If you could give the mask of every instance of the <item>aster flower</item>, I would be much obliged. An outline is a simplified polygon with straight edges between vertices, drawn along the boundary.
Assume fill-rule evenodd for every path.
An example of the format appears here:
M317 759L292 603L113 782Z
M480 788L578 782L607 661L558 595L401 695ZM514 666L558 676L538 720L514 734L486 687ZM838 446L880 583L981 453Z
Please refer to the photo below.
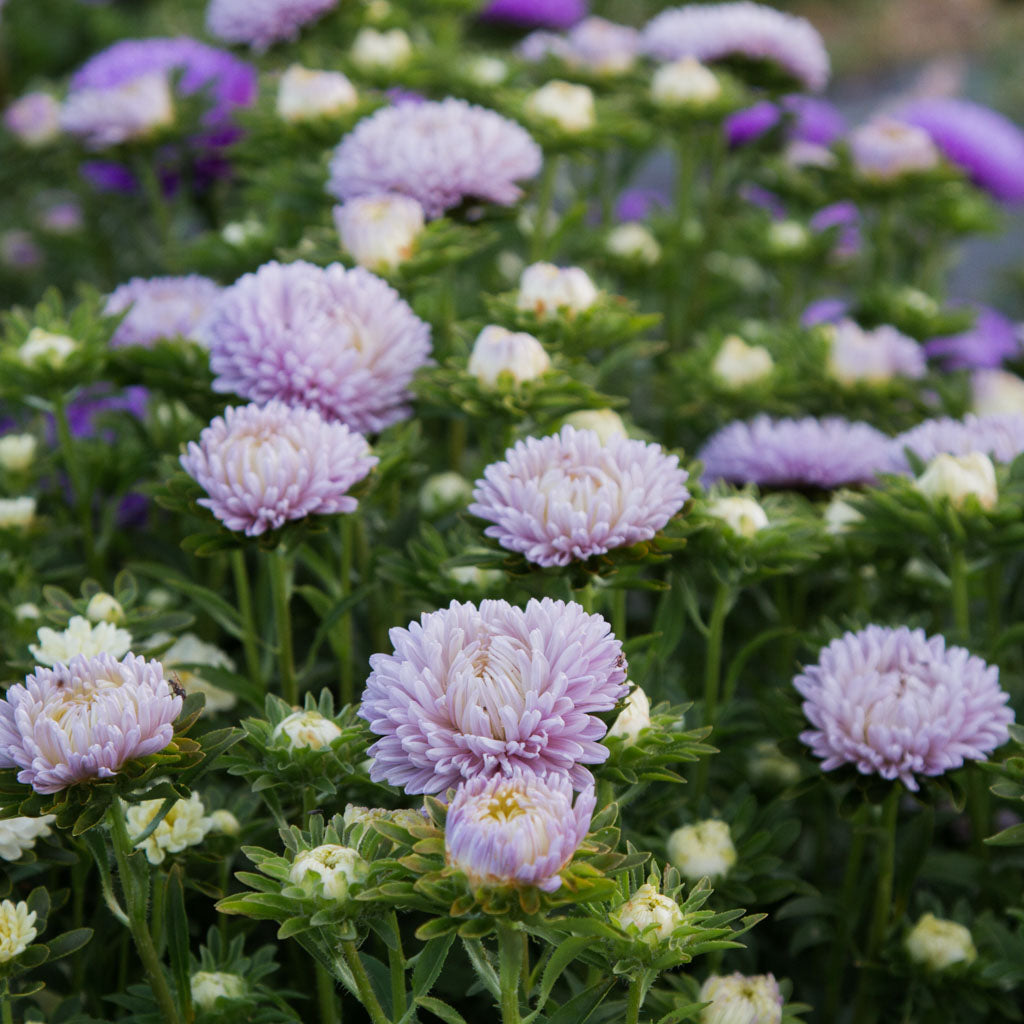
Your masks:
M51 832L50 824L55 820L55 815L44 815L40 817L27 817L23 816L0 820L0 859L7 861L17 861L29 850L33 848L38 838L48 836Z
M206 13L206 26L211 35L225 42L250 45L256 52L263 52L274 43L296 39L302 26L318 19L338 4L338 0L210 0Z
M705 62L731 57L770 61L778 65L810 90L819 91L827 84L830 68L829 59L820 35L807 20L748 0L711 4L692 4L663 11L644 26L641 46L646 53L658 60L665 61L691 56Z
M22 901L15 903L5 898L0 905L0 967L22 954L34 940L38 933L36 926L37 915L35 911L30 911L28 903Z
M424 213L419 201L396 193L377 196L360 196L334 208L334 219L342 245L352 256L356 263L372 271L393 270L412 255L417 239L424 229Z
M932 338L926 342L925 349L929 357L941 359L947 369L985 369L1000 367L1005 360L1017 357L1021 352L1021 343L1015 324L997 310L984 306L978 306L974 324L968 329L957 334Z
M187 694L200 693L205 697L204 713L215 713L232 709L238 701L235 694L202 678L202 666L233 671L236 664L226 653L216 646L203 641L193 633L187 632L182 634L158 657L166 672L174 677ZM155 645L172 639L170 634L157 634L152 637L150 642Z
M48 93L38 91L27 93L11 102L3 113L3 124L19 141L23 145L29 148L39 148L55 140L60 135L60 102Z
M740 484L751 483L771 487L809 487L829 489L848 484L873 482L878 473L890 471L890 439L869 424L837 418L774 419L761 414L749 422L732 422L712 436L698 455L705 467L704 481L724 480Z
M742 145L760 136L781 122L785 115L790 115L786 127L786 136L789 140L829 146L846 132L846 120L835 105L820 98L798 94L789 94L777 102L765 100L731 115L726 119L725 128L729 144L733 146Z
M522 126L494 112L451 97L442 101L384 107L359 123L339 144L331 161L328 191L341 200L393 191L418 199L430 219L467 200L481 200L509 206L522 195L516 182L535 177L541 166L541 150Z
M711 1003L701 1013L700 1024L781 1024L783 1013L783 997L773 974L748 976L735 972L729 976L712 975L703 983L698 996L699 1001Z
M190 846L199 845L213 827L213 819L205 815L205 807L198 793L193 791L187 799L180 799L174 803L153 832L145 839L135 844L136 848L144 850L148 861L153 865L161 864L166 858L167 854L180 852ZM126 818L129 834L134 837L143 834L164 804L162 797L130 805L126 810Z
M889 325L883 325L869 331L862 328L852 320L843 319L832 328L828 363L829 373L843 384L848 386L857 382L881 383L896 377L919 379L926 374L926 360L924 351L916 341Z
M92 623L84 617L76 615L71 618L66 629L60 632L48 627L42 627L37 631L38 645L29 645L30 651L37 664L50 666L68 662L77 655L92 656L105 653L120 659L128 653L132 643L132 636L128 631L108 622Z
M92 657L76 656L68 663L35 670L24 682L10 686L0 704L0 768L19 768L18 781L32 786L37 793L52 794L85 780L113 778L127 761L157 753L173 741L173 723L181 710L183 699L172 692L159 663L130 654L121 661L106 653Z
M481 17L486 20L508 22L519 25L544 27L558 29L568 28L586 15L588 6L587 0L491 0L482 12Z
M518 768L566 774L579 789L591 778L583 765L603 762L609 751L599 742L607 728L593 713L610 710L626 691L626 670L620 644L602 617L586 613L580 605L544 598L521 609L499 600L485 600L478 607L453 601L449 608L422 615L419 622L390 632L395 654L374 654L359 714L381 738L371 748L371 779L404 787L408 793L441 792L467 777L511 774Z
M558 435L523 440L507 451L505 461L489 465L476 485L470 513L493 523L484 531L507 549L521 553L530 561L546 567L560 566L653 538L683 506L690 496L685 484L689 474L678 466L678 457L666 455L660 446L617 436L603 442L596 432L564 426Z
M174 122L175 112L169 77L165 72L153 71L111 86L80 88L69 93L60 113L60 127L69 134L81 137L89 149L99 149L147 138Z
M920 788L916 775L935 776L960 767L967 760L981 760L1008 739L1008 725L1014 721L1014 712L1006 706L1010 696L999 687L999 670L964 649L947 645L943 636L927 638L922 630L869 626L858 633L847 633L821 650L818 664L805 669L793 682L804 699L803 711L813 727L799 736L823 762L825 772L849 763L863 774L877 774L888 780L898 779L911 791Z
M200 325L208 315L223 289L209 278L194 274L180 277L133 278L113 291L108 298L104 310L105 315L111 316L128 312L110 339L113 347L136 345L149 347L159 340L177 337L194 338Z
M358 502L346 492L367 475L378 460L370 454L366 440L342 424L326 421L313 409L292 408L274 400L263 407L255 405L226 409L223 417L216 417L180 459L183 468L206 490L208 497L198 500L229 528L253 537L305 516L354 512Z
M426 362L430 351L430 331L392 287L362 268L348 270L336 263L324 269L301 261L285 265L272 262L241 278L222 295L203 333L210 355L215 391L234 393L261 404L274 399L315 409L328 419L338 420L361 432L377 431L408 416L407 388L416 370Z
M909 174L925 172L937 166L940 160L940 154L930 137L923 129L889 117L878 117L856 128L849 134L848 142L854 167L863 178L878 182L889 182Z
M908 450L926 464L940 454L965 455L977 452L986 454L998 462L1011 462L1024 451L1024 416L1017 414L1005 414L982 416L967 414L962 421L947 417L927 420L896 437L892 442L893 471L909 471L910 467L904 452Z
M448 809L445 828L445 857L447 863L465 874L473 888L496 886L534 886L546 892L555 892L561 885L559 873L570 861L587 834L596 801L592 782L573 799L573 787L565 775L537 775L517 767L510 776L475 777L459 786Z
M535 62L552 55L573 67L584 69L599 74L618 74L629 70L635 62L639 47L639 33L631 27L618 24L597 16L585 18L564 36L544 31L532 33L520 44L520 54L528 61Z

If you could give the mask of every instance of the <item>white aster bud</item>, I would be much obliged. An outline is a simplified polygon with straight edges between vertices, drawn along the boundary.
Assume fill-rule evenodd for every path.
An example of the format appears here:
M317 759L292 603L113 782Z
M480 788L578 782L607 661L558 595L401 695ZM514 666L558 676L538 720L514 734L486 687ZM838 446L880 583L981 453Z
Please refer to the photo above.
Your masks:
M723 342L711 366L712 373L728 390L739 391L749 384L768 376L774 368L774 359L765 347L748 345L737 335L730 335Z
M499 58L487 55L481 55L471 60L467 66L466 73L469 79L476 84L482 86L496 86L504 82L508 75L508 64Z
M924 129L890 118L880 117L856 128L849 135L849 145L855 169L864 178L879 182L891 181L908 174L927 171L939 165L940 154L931 137Z
M977 953L969 929L954 921L938 918L930 913L925 913L905 938L905 947L911 959L934 971L941 971L957 964L970 964L976 959Z
M1009 414L1024 415L1024 380L1012 373L996 369L977 370L972 377L973 412L980 416Z
M797 168L808 167L830 168L836 165L837 159L835 155L827 146L799 139L794 139L787 143L782 154L783 161L791 167Z
M83 616L72 616L65 630L59 632L49 627L40 627L37 632L38 644L28 646L37 664L51 666L59 663L66 664L76 655L91 657L105 652L117 659L123 658L131 648L133 638L129 632L108 622L91 623Z
M748 768L750 776L754 781L776 783L783 786L792 785L800 779L800 769L796 762L784 756L772 740L762 740L755 743L748 759Z
M168 853L177 853L189 846L200 844L212 827L212 820L205 815L205 808L198 793L192 792L188 799L176 801L156 828L147 838L134 844L136 848L143 849L149 862L155 865L162 863ZM140 836L148 827L164 803L162 797L131 805L125 810L129 836Z
M513 332L497 325L488 325L482 329L475 342L467 364L467 371L485 387L496 388L503 374L509 374L516 384L539 378L551 368L551 360L541 343L533 336L524 332Z
M810 241L810 234L807 228L798 221L788 219L779 221L773 221L767 231L767 245L772 252L778 255L789 255L805 251Z
M670 834L667 843L668 858L684 877L694 881L706 876L714 878L726 875L736 861L736 852L732 842L728 823L717 819L709 819L694 824L681 827Z
M530 118L553 125L566 134L577 134L593 128L596 122L593 90L584 85L576 85L560 80L552 80L532 93L526 98L525 111Z
M653 947L669 939L676 928L683 923L683 915L676 901L662 894L652 884L646 883L639 887L633 896L610 914L612 921L625 931L631 932Z
M783 1000L778 984L772 975L745 976L738 973L726 976L712 975L702 985L698 998L711 1003L701 1011L700 1024L781 1024L783 1012Z
M342 734L342 730L332 721L316 711L297 711L289 715L274 728L271 739L276 741L285 736L288 744L293 749L304 748L319 749L330 744Z
M39 618L41 614L39 607L35 604L31 602L26 602L16 606L14 610L15 618L19 621L26 621L35 620Z
M36 937L38 931L35 927L36 913L29 910L27 903L23 902L14 903L5 899L0 905L0 964L7 963L23 953Z
M6 128L27 148L38 148L46 145L55 140L60 134L60 116L61 106L58 100L46 92L36 92L28 93L12 101L4 113L3 122Z
M191 996L196 1007L205 1011L212 1010L220 998L229 1001L237 1000L245 996L246 986L244 979L237 974L225 972L209 972L201 971L192 975L190 981Z
M353 198L334 208L334 218L342 245L360 265L374 271L392 270L411 256L416 240L425 227L424 209L416 199L397 194Z
M292 865L289 876L290 882L301 887L310 895L322 895L325 899L341 901L346 899L351 885L360 883L367 877L368 865L355 849L335 844L326 844L298 853Z
M504 575L500 570L486 569L470 565L452 567L449 571L450 577L457 583L464 586L470 586L484 592L499 588L504 580Z
M209 816L211 831L216 832L232 837L236 836L240 833L241 829L240 823L234 814L225 809L219 809L212 812Z
M531 311L541 318L555 315L560 311L570 315L584 311L594 304L600 293L584 270L578 267L559 267L545 261L529 265L523 270L517 300L517 308Z
M962 507L967 499L973 495L983 509L990 509L996 504L998 493L994 467L989 455L979 452L956 456L943 453L932 459L923 473L915 482L914 487L933 501L938 501L946 497L956 509Z
M0 820L0 859L7 861L17 861L27 851L33 848L38 838L49 835L52 831L50 825L55 819L55 815L45 815L41 817L17 817Z
M105 592L97 592L90 600L86 609L86 617L94 623L106 622L118 625L124 622L124 611L120 602L110 594Z
M14 498L0 498L0 529L27 529L34 521L36 510L36 498L29 496L22 496Z
M622 259L633 261L648 266L656 264L661 257L661 247L649 229L637 222L627 222L612 228L606 239L606 247L609 253Z
M590 430L597 434L603 444L607 444L613 437L628 437L628 432L621 417L613 409L588 409L575 411L564 418L563 424L572 426L578 430Z
M838 536L849 532L850 528L863 520L863 515L840 496L836 494L831 499L823 514L826 531L830 536Z
M8 434L0 438L0 468L10 473L23 473L33 464L37 447L37 440L33 434Z
M353 62L363 71L384 70L396 70L409 62L413 53L412 43L406 32L397 27L384 32L366 26L360 30L353 42L350 56Z
M433 475L426 480L420 492L419 501L421 511L427 518L435 518L443 514L467 506L472 499L473 484L459 473L451 471Z
M232 221L225 225L221 232L221 238L228 244L237 248L242 248L254 241L263 237L264 227L262 223L254 217L249 217L241 221Z
M283 120L292 122L334 115L354 109L359 101L356 89L345 75L339 72L309 69L294 63L282 75L278 90L276 107L277 113Z
M721 84L714 72L693 57L685 57L659 67L654 73L651 84L651 97L654 103L662 107L684 107L701 108L720 98L722 90Z
M30 332L19 350L19 357L24 364L33 366L42 364L55 369L63 365L71 353L78 349L78 342L67 335L56 334L35 326Z
M650 709L650 702L645 692L640 686L636 686L627 696L624 708L617 717L608 732L608 736L615 736L623 738L627 744L632 745L636 742L642 730L651 726Z
M225 652L215 645L207 643L191 632L181 634L159 658L166 674L173 675L188 694L201 693L205 696L204 714L229 711L237 704L237 698L235 694L203 678L203 668L194 666L207 666L234 672L235 663ZM170 634L162 633L153 636L150 642L155 645L164 643L171 639ZM155 592L151 592L149 598L151 603Z
M760 530L769 525L769 520L764 510L755 499L745 496L732 496L713 499L708 503L707 510L708 514L724 522L735 534L749 539Z

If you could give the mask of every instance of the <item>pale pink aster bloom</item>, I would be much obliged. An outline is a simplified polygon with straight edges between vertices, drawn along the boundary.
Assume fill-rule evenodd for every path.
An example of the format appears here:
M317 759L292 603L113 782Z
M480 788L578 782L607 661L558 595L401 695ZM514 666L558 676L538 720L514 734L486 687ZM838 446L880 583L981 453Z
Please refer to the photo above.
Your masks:
M81 87L69 93L61 110L60 127L70 134L81 137L89 149L100 149L150 137L160 128L172 124L175 116L173 97L167 72L157 70L145 73L124 83L105 87Z
M3 124L25 147L34 148L44 146L58 137L60 133L60 117L61 105L57 99L45 92L37 91L27 93L11 102L3 114Z
M865 178L880 182L888 182L912 173L920 173L933 169L940 163L941 155L931 137L924 129L887 117L878 117L856 128L849 133L848 142L854 166L858 173Z
M647 54L660 61L672 61L689 56L705 62L731 57L741 57L773 61L812 91L820 91L827 83L830 71L830 61L821 36L808 20L748 0L736 2L712 4L693 4L665 10L648 22L643 31L641 46Z
M530 561L546 567L561 565L653 538L682 507L690 495L685 485L689 473L679 467L677 456L665 454L660 446L616 435L603 442L597 433L565 426L558 435L522 440L506 452L505 460L488 466L476 484L469 512L494 524L484 530L505 548L522 554Z
M618 24L597 16L591 16L576 25L564 36L545 31L534 31L521 42L519 52L527 61L539 61L551 55L574 67L584 68L598 74L614 74L628 71L635 62L639 47L639 34L635 28Z
M194 274L178 277L133 278L115 289L108 298L104 310L105 315L116 315L128 311L111 338L111 346L116 347L131 345L149 346L159 340L177 337L192 338L211 311L223 288L211 279Z
M926 353L920 344L890 325L881 325L872 330L865 330L852 320L844 318L834 325L830 343L829 370L841 383L848 385L861 381L876 383L888 381L895 377L918 379L924 376L927 370Z
M121 662L108 653L94 656L77 656L52 668L38 668L21 683L10 686L0 705L0 768L19 768L18 781L31 785L37 793L51 794L88 779L112 778L127 761L160 752L173 740L173 723L182 708L182 698L173 693L160 664L129 653Z
M359 123L340 143L331 160L328 192L343 201L359 196L398 192L419 200L428 218L435 218L466 200L481 200L503 205L513 205L522 194L516 182L533 178L541 168L541 150L523 127L493 111L451 97L439 102L406 103L382 108Z
M338 263L322 268L300 261L285 265L272 262L241 278L224 292L202 332L209 349L215 391L233 393L262 404L273 399L318 410L326 419L339 420L359 432L377 431L408 416L408 386L417 370L427 362L430 352L430 330L391 286L362 268L347 270Z
M813 727L799 736L823 762L822 769L828 771L849 763L863 774L877 774L888 780L898 779L911 791L920 788L915 775L935 776L962 766L966 760L980 760L1008 740L1008 725L1014 721L1014 711L1006 706L1010 696L999 687L999 670L961 647L947 646L943 636L926 637L924 631L871 625L858 633L847 633L821 650L818 663L794 678L794 685L804 698L803 711Z
M894 438L891 443L892 472L909 472L911 468L905 452L909 450L925 464L940 454L960 456L978 452L988 455L997 462L1011 462L1024 452L1024 415L1011 413L984 415L967 414L962 420L944 417L926 420Z
M295 39L304 25L318 19L338 4L338 0L210 0L206 14L206 26L211 35L225 42L248 45L258 52L266 51L273 43Z
M453 601L447 609L421 615L420 621L389 632L395 654L374 654L359 714L381 738L371 748L371 779L404 787L408 793L441 792L468 777L511 774L517 767L566 774L578 789L592 778L583 765L604 762L609 750L600 743L607 727L594 713L610 710L627 691L626 665L620 644L601 615L587 613L580 605L544 598L521 609L501 600L484 600L478 607Z
M538 775L516 768L510 776L476 777L459 786L448 809L445 830L445 862L465 874L472 887L530 886L554 893L562 884L559 872L568 865L587 834L596 802L592 782L573 799L572 785L564 775Z
M291 407L274 400L265 406L251 405L228 409L201 432L199 442L190 442L186 453L179 458L182 466L205 490L209 496L198 500L229 528L254 536L309 515L351 513L359 503L346 492L369 473L377 461L364 438L341 423L326 421L316 410Z

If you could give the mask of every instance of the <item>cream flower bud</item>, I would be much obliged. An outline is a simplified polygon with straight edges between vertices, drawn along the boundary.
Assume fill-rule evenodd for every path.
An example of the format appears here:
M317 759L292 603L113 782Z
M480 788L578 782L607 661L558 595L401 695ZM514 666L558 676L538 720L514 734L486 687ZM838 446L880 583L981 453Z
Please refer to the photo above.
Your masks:
M661 247L649 229L637 222L627 222L612 228L606 239L606 247L609 253L617 257L649 266L657 263L661 255Z
M289 876L290 882L301 887L310 895L322 895L325 899L341 901L347 898L350 886L362 882L367 877L368 865L355 849L335 844L327 844L298 853L292 865Z
M611 920L623 930L635 933L651 946L656 946L670 938L674 930L683 923L683 915L676 901L662 894L652 884L646 883L639 887L631 898L609 914Z
M22 496L14 498L0 498L0 529L26 529L31 525L35 517L36 509L36 498L28 496Z
M708 503L707 510L708 514L722 521L736 534L749 539L770 523L764 510L758 502L752 498L744 496L732 496L713 499Z
M426 480L420 492L419 503L422 513L429 518L434 518L445 513L467 506L472 499L473 484L459 473L451 471L433 475Z
M590 430L597 434L604 445L614 437L628 437L628 432L619 414L611 409L587 409L575 411L564 418L563 424L572 426L578 430Z
M681 827L670 834L667 843L668 859L689 880L697 880L705 876L714 878L726 875L736 861L736 852L732 842L728 823L717 819L709 819L694 824Z
M406 32L397 27L384 32L364 26L358 33L353 42L350 55L353 62L363 71L380 70L395 70L408 63L413 53L412 43Z
M593 128L596 122L594 95L590 88L584 85L576 85L560 80L552 80L532 93L526 100L525 109L528 116L536 120L550 123L566 134L577 134Z
M508 64L499 58L487 55L482 55L471 59L466 69L467 77L476 84L482 86L496 86L504 82L508 75Z
M26 471L33 463L37 447L37 441L35 436L31 434L8 434L0 438L0 468L11 473L20 473Z
M504 575L501 570L485 569L471 565L453 566L449 571L450 577L457 583L464 586L471 586L481 591L487 591L498 588L504 580Z
M212 820L205 815L205 808L198 793L192 792L188 798L176 801L153 832L143 840L135 843L136 848L144 850L149 863L156 865L162 863L168 853L178 853L187 847L200 844L212 827ZM129 835L135 837L143 834L163 805L163 798L158 798L131 805L127 808L126 818Z
M792 785L800 779L800 766L793 760L783 755L772 740L761 740L754 744L747 761L749 774L754 781L775 783L783 786Z
M12 101L4 113L3 124L26 148L39 148L55 140L60 134L60 116L61 106L58 100L45 92L30 92Z
M955 508L961 508L969 496L973 495L983 509L990 509L996 504L998 493L994 467L989 455L979 452L956 456L943 453L936 456L915 483L914 487L935 502L947 497Z
M19 357L25 365L36 365L43 364L55 369L64 364L70 354L78 348L78 342L67 335L56 334L35 326L30 332L19 350Z
M29 911L27 903L23 902L14 903L5 899L0 905L0 964L7 963L23 953L36 937L38 931L35 927L36 915L35 911Z
M274 741L279 740L282 736L286 737L289 746L294 749L301 748L319 749L330 744L342 734L342 730L332 721L316 711L297 711L289 715L274 728L271 737Z
M729 390L737 391L749 384L768 376L774 368L774 359L765 347L748 345L737 335L730 335L723 342L711 366L712 372L719 382Z
M1010 414L1024 415L1024 380L1012 373L996 369L977 370L972 377L973 413L984 416Z
M925 913L905 938L905 948L911 959L935 971L942 971L956 964L970 964L976 959L977 953L969 929L954 921L938 918L930 913Z
M625 706L609 729L607 735L621 737L630 745L636 742L642 730L651 726L649 698L641 687L636 686L629 694L626 699Z
M487 325L480 333L475 342L467 364L467 371L487 388L496 388L503 374L509 374L517 384L538 378L551 368L551 360L541 344L534 336L524 332L513 332L497 325Z
M294 63L282 75L279 86L276 105L277 114L285 121L293 122L338 114L354 109L359 101L356 89L345 75L339 72L309 69Z
M209 972L201 971L192 975L190 981L191 996L196 1008L207 1011L213 1009L219 999L230 1001L242 998L247 990L244 979L237 974L225 972Z
M855 508L842 498L841 494L835 494L831 499L823 514L826 531L830 536L838 536L849 532L850 528L863 520L863 515Z
M699 1001L711 1003L700 1012L700 1024L781 1024L783 1013L783 999L778 985L773 975L744 976L738 972L727 976L714 975L708 978L702 986L698 997Z
M17 861L28 850L33 848L38 838L48 836L51 832L50 824L57 819L52 814L39 817L17 817L0 820L0 859L7 861Z
M19 621L37 620L41 614L39 607L35 604L31 602L25 602L16 606L14 610L15 618Z
M241 829L240 823L234 814L225 809L219 809L212 812L209 816L211 831L216 832L232 837L236 836L240 833Z
M411 256L416 240L424 229L425 221L423 208L416 199L398 194L356 197L334 208L335 222L342 245L353 257L358 264L374 271L392 270Z
M201 693L205 696L204 713L213 713L232 710L238 702L235 694L203 678L203 668L194 666L206 666L234 671L235 663L225 652L215 645L204 642L193 633L187 632L180 635L174 642L158 659L168 675L173 675L188 694ZM151 643L163 643L170 639L170 634L162 633L151 637Z
M124 610L120 602L110 594L105 592L97 592L90 600L86 609L86 617L94 623L106 622L118 625L124 622Z
M237 248L241 248L258 239L262 238L264 233L264 225L254 217L249 217L241 221L232 221L225 225L221 232L221 237L227 244Z
M59 632L49 627L42 627L37 630L38 645L28 645L37 665L48 665L67 664L76 654L91 657L105 653L117 659L123 658L131 649L132 637L129 632L108 622L91 623L83 616L72 616L65 630Z
M584 270L578 267L559 267L550 263L538 262L523 269L517 300L517 308L533 311L538 317L552 316L561 311L570 315L584 311L594 304L600 293Z
M721 83L715 74L698 60L692 57L685 57L659 67L654 73L651 84L651 97L654 103L662 107L703 107L719 98L722 91Z
M806 249L810 241L810 234L807 228L799 222L794 220L772 221L768 229L766 239L769 250L778 255L784 255L798 253Z

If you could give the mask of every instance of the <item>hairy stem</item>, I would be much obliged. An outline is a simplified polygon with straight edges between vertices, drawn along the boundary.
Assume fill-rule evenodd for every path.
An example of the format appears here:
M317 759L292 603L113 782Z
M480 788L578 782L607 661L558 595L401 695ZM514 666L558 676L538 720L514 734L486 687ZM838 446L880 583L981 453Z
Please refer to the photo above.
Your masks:
M238 549L232 552L231 561L239 612L242 618L244 630L243 643L247 673L252 682L261 682L260 662L257 643L257 631L253 609L252 594L244 550Z
M289 599L291 567L287 556L283 549L278 546L270 555L271 584L275 622L277 631L279 670L283 699L292 706L298 703L298 687L294 664L292 628L289 605Z

